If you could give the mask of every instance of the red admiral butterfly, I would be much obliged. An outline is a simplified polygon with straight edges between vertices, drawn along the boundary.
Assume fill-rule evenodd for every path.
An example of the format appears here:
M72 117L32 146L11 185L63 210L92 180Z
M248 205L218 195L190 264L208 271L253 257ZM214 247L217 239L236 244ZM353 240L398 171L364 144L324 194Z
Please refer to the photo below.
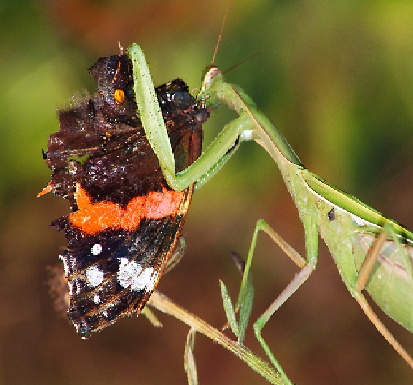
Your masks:
M126 52L119 55L101 58L88 70L98 84L98 94L69 109L59 112L59 131L49 137L47 152L43 152L43 157L52 172L51 181L39 196L51 191L56 195L69 200L71 207L71 213L52 222L52 226L64 231L69 247L61 256L70 292L69 318L82 338L88 338L94 333L113 323L121 316L141 311L155 288L171 256L181 232L192 196L193 187L178 192L169 188L162 174L157 157L150 146L138 115L133 90L132 62ZM209 116L208 111L195 103L194 98L189 94L187 85L180 78L158 87L156 91L174 154L177 173L193 163L201 155L202 124Z

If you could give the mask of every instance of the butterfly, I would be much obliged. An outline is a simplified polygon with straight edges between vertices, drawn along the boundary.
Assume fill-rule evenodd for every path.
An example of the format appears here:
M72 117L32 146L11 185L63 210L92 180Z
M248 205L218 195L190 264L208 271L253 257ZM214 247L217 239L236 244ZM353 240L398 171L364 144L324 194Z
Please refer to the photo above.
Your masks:
M59 131L49 136L47 151L43 151L43 157L52 172L51 180L39 196L49 192L69 200L71 213L53 221L51 225L64 232L68 244L67 249L60 255L69 289L69 301L68 316L81 338L88 338L94 333L113 323L119 318L134 312L140 313L156 287L175 249L182 230L193 193L193 185L181 192L172 190L167 184L162 174L157 157L150 146L138 115L133 88L133 66L128 53L121 50L120 55L101 58L88 70L97 83L99 93L59 112ZM155 89L163 115L175 159L176 172L183 170L193 163L201 154L202 140L202 123L209 118L209 111L196 103L183 79L176 79Z

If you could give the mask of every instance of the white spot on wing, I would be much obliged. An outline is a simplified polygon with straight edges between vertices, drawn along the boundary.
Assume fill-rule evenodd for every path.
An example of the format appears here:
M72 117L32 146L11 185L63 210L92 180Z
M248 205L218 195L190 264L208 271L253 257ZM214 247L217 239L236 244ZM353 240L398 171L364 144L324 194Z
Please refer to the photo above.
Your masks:
M156 272L154 270L153 272L153 268L150 268L152 271L148 281L145 286L146 293L147 292L151 292L153 289L157 281L158 276Z
M95 287L99 285L103 282L103 273L98 267L94 266L92 266L86 270L86 275L87 279L91 286Z
M157 275L153 268L149 267L144 269L135 261L129 262L127 258L120 258L120 265L118 274L118 282L124 289L129 287L133 290L139 291L140 290L144 290L148 292L152 291L154 287L157 280Z
M101 244L94 244L92 248L91 249L91 253L96 256L100 254L102 252L103 248Z
M134 282L132 286L133 291L134 290L141 290L145 289L146 292L150 292L153 288L156 281L157 280L153 278L155 274L153 274L154 270L152 267L147 267Z
M119 283L123 288L127 288L133 284L134 280L138 279L139 275L142 270L141 266L134 261L129 262L127 258L120 258L120 265L119 270L117 274Z
M99 304L100 300L99 294L95 293L94 296L93 300L95 304Z

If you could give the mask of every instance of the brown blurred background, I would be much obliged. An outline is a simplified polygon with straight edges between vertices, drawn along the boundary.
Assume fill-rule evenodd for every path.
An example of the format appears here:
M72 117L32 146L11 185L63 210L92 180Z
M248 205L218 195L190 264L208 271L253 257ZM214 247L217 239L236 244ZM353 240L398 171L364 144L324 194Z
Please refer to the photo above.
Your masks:
M64 236L49 228L50 221L68 212L68 203L51 195L36 199L36 195L48 182L51 174L42 160L41 149L46 147L48 135L59 129L55 109L69 104L70 98L94 87L86 69L99 57L118 53L118 40L125 46L135 41L143 47L156 85L181 76L191 89L199 87L201 71L211 60L226 7L223 1L77 1L73 0L1 2L0 7L1 50L0 231L0 384L186 384L183 357L187 327L161 313L164 329L154 329L144 317L123 319L87 341L81 341L70 324L56 315L48 291L46 266L58 264L58 252L65 246ZM276 124L309 169L391 217L413 229L413 3L408 1L242 1L232 0L216 64L225 70L259 50L260 54L227 75L229 81L241 85ZM180 265L162 279L158 289L217 327L225 322L217 279L222 278L235 297L240 279L229 257L231 250L246 256L256 219L263 217L297 250L304 252L304 234L295 209L278 172L266 153L255 144L245 144L218 175L195 195L185 229L188 250ZM299 384L410 384L413 373L373 327L346 290L322 241L318 268L306 284L275 314L262 333L291 379ZM256 294L253 315L254 321L297 272L297 268L264 235L260 236L253 266ZM201 384L262 384L266 381L218 345L198 335L195 349ZM222 110L213 115L205 128L205 139L209 142L233 115ZM384 321L409 351L413 354L413 336L382 314ZM264 355L250 330L245 345Z

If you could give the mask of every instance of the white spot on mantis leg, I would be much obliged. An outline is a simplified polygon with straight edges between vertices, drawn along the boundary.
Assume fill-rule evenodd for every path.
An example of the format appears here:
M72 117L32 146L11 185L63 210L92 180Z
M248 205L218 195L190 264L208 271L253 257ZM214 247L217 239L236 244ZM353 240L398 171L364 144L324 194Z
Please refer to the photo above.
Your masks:
M253 140L253 130L245 130L241 132L240 136L240 140L243 141L249 141Z

